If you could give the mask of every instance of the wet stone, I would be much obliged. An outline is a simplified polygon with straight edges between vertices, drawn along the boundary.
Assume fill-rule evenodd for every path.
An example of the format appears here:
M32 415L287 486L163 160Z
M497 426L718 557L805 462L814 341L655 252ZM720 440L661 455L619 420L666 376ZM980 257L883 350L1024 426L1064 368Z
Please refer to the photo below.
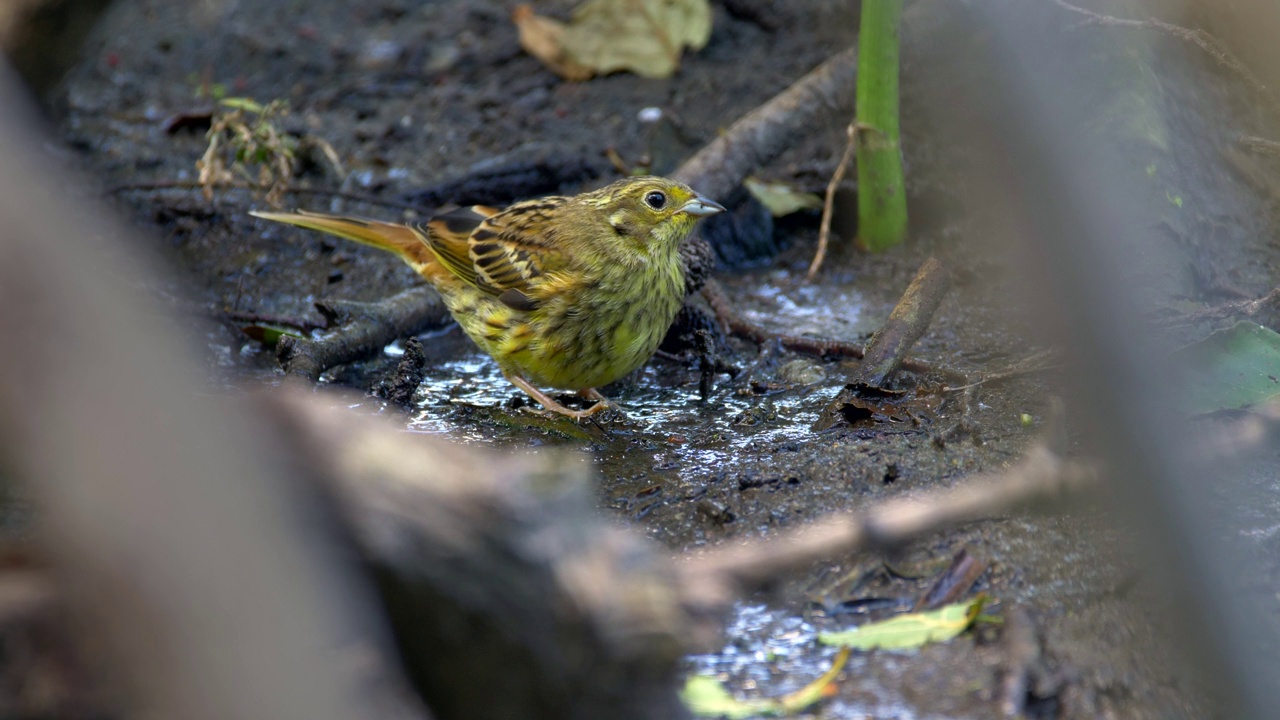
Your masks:
M778 378L783 382L794 385L809 385L824 381L827 375L824 369L817 363L808 359L797 359L787 362L778 368Z

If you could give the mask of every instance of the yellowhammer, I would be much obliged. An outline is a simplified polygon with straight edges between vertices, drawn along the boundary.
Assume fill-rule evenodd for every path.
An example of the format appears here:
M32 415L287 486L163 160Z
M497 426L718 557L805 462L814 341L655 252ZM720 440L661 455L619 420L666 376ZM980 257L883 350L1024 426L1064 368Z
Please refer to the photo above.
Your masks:
M388 250L398 255L438 289L453 317L472 340L495 359L507 379L549 409L576 419L591 415L608 405L596 388L615 381L644 364L654 352L684 301L685 269L678 250L699 219L725 210L681 183L653 176L623 179L598 190L570 197L547 197L515 203L504 210L482 206L462 208L433 217L425 223L399 224L321 214L252 212L258 217L316 230ZM572 390L598 403L584 411L569 410L538 389L536 385Z

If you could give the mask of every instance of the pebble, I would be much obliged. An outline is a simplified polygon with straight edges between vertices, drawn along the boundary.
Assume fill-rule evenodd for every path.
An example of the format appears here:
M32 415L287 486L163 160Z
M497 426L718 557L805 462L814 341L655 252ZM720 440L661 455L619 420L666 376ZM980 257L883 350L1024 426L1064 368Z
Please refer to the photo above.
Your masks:
M783 364L778 370L778 378L786 383L796 385L808 385L822 382L826 377L826 372L822 367L812 361L805 359L796 359Z
M400 43L390 40L375 40L365 43L361 49L357 58L358 65L364 69L373 70L383 69L393 64L400 59L404 52L404 47Z

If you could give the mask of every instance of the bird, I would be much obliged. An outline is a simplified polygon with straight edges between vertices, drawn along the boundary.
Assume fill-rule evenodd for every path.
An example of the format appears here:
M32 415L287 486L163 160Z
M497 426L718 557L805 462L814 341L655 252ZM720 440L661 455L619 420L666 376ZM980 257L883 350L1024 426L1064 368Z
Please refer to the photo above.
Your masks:
M255 217L318 231L389 251L400 257L438 291L450 313L468 337L495 361L506 379L550 411L579 421L609 407L609 401L597 390L642 366L654 353L683 303L687 281L679 247L692 233L698 220L725 211L724 207L682 183L655 175L626 178L574 196L550 196L516 202L505 209L478 205L447 210L422 222L398 223L308 212L250 212ZM595 403L584 410L570 410L539 387L570 390Z

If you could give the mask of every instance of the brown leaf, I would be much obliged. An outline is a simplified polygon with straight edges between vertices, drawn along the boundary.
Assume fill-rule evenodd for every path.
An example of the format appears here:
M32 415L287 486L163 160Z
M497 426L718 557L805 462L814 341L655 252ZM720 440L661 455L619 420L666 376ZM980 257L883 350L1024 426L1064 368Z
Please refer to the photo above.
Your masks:
M657 78L668 77L676 71L684 47L688 45L696 49L704 46L710 35L711 13L707 0L589 0L575 10L573 20L566 30L566 51L571 57L601 73L629 70L643 76Z
M542 62L551 70L566 80L579 81L589 79L594 73L591 69L569 58L564 51L564 38L566 26L559 21L535 14L531 6L523 4L516 7L512 14L512 19L518 30L520 46L527 52Z
M521 46L566 79L584 79L590 75L626 71L653 78L669 77L677 70L684 47L701 49L710 38L712 14L708 0L588 0L575 9L571 21L567 24L535 15L529 6L520 6L512 15L519 29Z

